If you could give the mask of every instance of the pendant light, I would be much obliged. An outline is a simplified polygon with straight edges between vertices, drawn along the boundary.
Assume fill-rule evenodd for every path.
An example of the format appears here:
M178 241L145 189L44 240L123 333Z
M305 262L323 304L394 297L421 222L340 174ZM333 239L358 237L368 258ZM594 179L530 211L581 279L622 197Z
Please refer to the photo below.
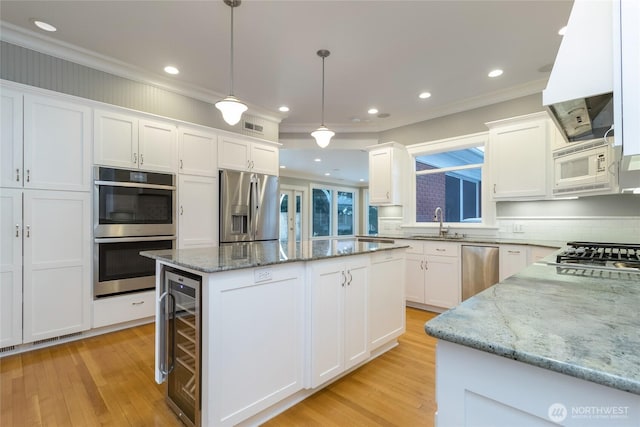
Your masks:
M328 146L331 138L336 134L327 128L324 124L324 80L325 82L324 73L324 66L325 58L330 55L330 51L323 49L316 52L322 59L322 107L321 126L310 134L315 138L317 144L320 148L324 148Z
M234 58L234 51L233 47L234 43L233 32L233 9L241 4L241 0L223 0L231 9L231 26L230 49L230 95L215 104L216 108L220 110L225 122L232 126L238 123L241 119L242 113L246 111L248 107L234 96L233 91L234 87L233 82Z

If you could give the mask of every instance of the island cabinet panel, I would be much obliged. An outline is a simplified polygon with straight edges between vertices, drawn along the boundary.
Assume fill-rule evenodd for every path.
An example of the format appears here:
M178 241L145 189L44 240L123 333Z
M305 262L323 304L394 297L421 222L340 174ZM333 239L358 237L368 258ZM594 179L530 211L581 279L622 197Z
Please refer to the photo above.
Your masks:
M369 291L369 345L372 350L405 333L405 318L404 273L405 269L404 262L404 255L402 251L387 251L372 255Z
M368 256L349 257L346 261L338 260L316 261L309 264L308 278L310 287L311 316L310 387L315 388L365 360L369 357L367 299L370 261Z
M235 425L293 394L303 389L304 333L304 263L294 263L285 265L215 273L207 276L203 284L204 309L202 315L203 357L203 425Z
M436 364L436 397L438 409L434 420L436 425L468 427L489 425L496 427L529 426L552 426L557 425L582 427L611 425L622 426L637 426L640 422L640 396L541 368L449 342L440 340L437 345Z

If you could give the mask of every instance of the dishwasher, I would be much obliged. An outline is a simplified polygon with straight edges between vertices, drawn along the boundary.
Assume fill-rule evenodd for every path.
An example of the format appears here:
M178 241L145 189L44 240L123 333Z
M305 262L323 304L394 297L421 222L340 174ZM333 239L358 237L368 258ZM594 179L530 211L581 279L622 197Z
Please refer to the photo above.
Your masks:
M499 248L491 246L472 246L462 245L462 299L463 301L489 287L499 282Z

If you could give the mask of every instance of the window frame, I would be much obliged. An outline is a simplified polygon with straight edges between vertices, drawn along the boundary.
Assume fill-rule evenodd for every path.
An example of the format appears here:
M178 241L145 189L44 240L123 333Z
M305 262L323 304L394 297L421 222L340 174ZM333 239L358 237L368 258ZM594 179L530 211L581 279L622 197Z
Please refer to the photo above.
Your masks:
M409 204L404 214L406 224L415 227L438 227L438 224L427 222L417 222L416 215L416 176L428 174L423 171L415 171L415 165L417 157L451 151L462 150L482 146L484 147L484 164L468 165L469 168L481 167L481 215L482 221L478 223L452 222L445 224L457 228L472 228L495 227L495 203L490 199L489 176L489 132L481 132L473 134L433 141L407 146L407 150L410 156L412 168L410 171L409 186L410 195ZM441 173L451 168L442 168L437 170ZM452 168L457 170L467 168L467 166Z

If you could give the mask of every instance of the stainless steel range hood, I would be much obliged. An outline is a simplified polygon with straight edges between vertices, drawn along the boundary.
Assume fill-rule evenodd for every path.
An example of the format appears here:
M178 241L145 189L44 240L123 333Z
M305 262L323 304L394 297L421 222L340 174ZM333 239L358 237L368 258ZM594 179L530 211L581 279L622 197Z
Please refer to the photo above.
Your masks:
M543 104L547 107L564 138L569 142L602 137L613 123L613 7L610 1L575 0L569 19L566 33L562 41L546 88L543 92Z

